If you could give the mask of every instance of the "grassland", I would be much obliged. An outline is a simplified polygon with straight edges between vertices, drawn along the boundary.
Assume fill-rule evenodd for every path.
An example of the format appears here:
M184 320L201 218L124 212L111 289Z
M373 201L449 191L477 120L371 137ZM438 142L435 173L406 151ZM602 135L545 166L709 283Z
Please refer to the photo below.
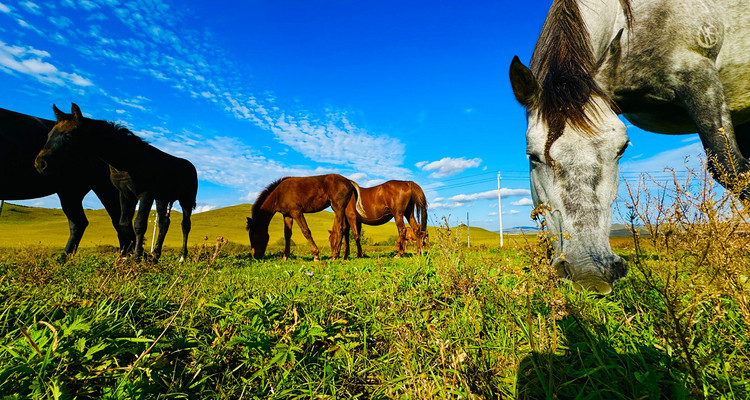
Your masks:
M750 322L748 237L736 235L728 219L691 220L691 229L660 229L644 239L618 239L615 250L630 261L631 273L606 297L573 290L568 283L557 279L549 267L549 240L545 235L511 239L503 250L484 244L467 249L463 244L463 232L431 227L432 245L425 255L394 259L392 246L369 246L367 259L313 262L306 249L288 261L281 261L279 246L270 247L270 256L261 261L250 259L241 224L244 210L229 218L241 220L236 233L245 240L215 241L215 236L234 237L219 226L191 246L191 259L181 264L172 249L156 264L117 258L111 248L87 246L62 265L54 253L57 248L27 244L6 248L0 255L0 399L291 399L304 398L359 399L503 398L546 399L750 399ZM672 222L664 220L656 227L665 228ZM325 256L327 240L319 240Z
M39 245L63 248L68 238L68 222L60 209L52 209L25 207L6 203L0 216L0 247L12 247L30 245ZM213 241L217 236L221 236L233 243L242 244L249 244L248 234L245 230L246 217L251 216L251 204L242 204L196 214L192 215L192 227L189 240L189 246L201 245L207 240ZM101 210L85 210L90 223L81 242L81 247L118 246L114 229L106 212ZM305 215L314 239L322 251L328 246L328 231L333 225L333 213L326 211ZM390 222L380 226L363 226L364 237L369 244L388 242L393 243L397 234L395 223ZM164 245L168 247L179 247L182 243L182 234L179 226L182 216L179 212L173 211L170 218L172 222ZM499 234L479 228L470 228L471 243L475 245L496 245L499 241ZM283 244L283 217L277 213L269 226L270 244ZM309 247L298 226L294 224L292 240L302 250L308 251ZM146 239L149 244L152 237L153 221L152 217ZM458 228L460 236L466 238L466 227Z

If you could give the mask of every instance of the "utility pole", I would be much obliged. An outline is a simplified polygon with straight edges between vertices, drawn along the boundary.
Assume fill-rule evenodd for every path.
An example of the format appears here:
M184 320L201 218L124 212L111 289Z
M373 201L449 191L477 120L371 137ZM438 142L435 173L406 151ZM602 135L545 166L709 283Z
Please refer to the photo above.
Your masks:
M158 221L158 212L159 211L155 212L155 216L154 223L151 246L151 252L153 253L155 241L156 232Z
M471 248L470 237L470 229L469 216L469 212L467 212L467 224L466 222L467 230L467 247Z
M502 217L501 194L501 188L500 184L501 176L500 172L498 171L497 179L498 201L498 211L499 223L500 245L501 249L503 246L503 226Z

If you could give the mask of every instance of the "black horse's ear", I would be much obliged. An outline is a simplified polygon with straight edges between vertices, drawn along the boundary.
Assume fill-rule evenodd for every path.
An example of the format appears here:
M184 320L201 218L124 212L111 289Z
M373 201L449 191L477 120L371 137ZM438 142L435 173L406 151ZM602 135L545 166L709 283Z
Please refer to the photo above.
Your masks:
M84 118L80 109L77 104L73 103L72 104L71 109L72 111L73 119L76 124L81 124L79 123L83 122L83 118Z
M523 65L518 56L514 56L510 66L509 75L514 94L518 102L527 108L533 105L540 94L541 90L541 86L533 75L529 68Z
M53 104L53 110L57 120L58 123L66 118L66 114L57 108L55 104Z
M249 231L251 230L252 224L252 219L250 217L246 217L246 230Z

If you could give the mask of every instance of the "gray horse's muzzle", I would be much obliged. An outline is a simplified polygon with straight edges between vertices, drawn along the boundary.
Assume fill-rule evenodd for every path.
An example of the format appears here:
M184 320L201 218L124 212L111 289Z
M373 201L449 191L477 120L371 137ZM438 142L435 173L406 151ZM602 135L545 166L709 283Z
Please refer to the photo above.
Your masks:
M602 294L607 294L611 292L615 283L626 276L628 272L628 264L622 257L615 254L597 259L593 257L586 257L583 259L577 259L569 257L564 260L558 255L553 262L553 266L556 270L559 276L571 280L576 288L590 290Z

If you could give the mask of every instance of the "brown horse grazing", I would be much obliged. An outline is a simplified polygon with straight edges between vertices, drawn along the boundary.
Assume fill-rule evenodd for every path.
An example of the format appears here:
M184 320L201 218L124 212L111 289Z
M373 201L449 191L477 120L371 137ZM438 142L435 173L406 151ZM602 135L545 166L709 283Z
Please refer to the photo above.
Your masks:
M420 186L411 181L392 180L370 188L360 188L360 196L362 205L366 214L362 214L355 208L355 204L351 202L347 205L346 212L348 224L344 232L345 244L344 259L349 255L348 227L352 226L357 248L357 257L363 257L359 234L362 223L369 225L382 225L394 218L398 229L397 257L403 256L406 232L404 217L408 218L409 223L418 238L417 242L417 253L421 254L422 245L425 239L427 222L427 202L423 191Z
M410 227L406 227L405 241L404 245L406 251L410 244L413 248L417 243L418 238L413 229L409 226ZM429 234L425 231L421 243L422 247L426 246L429 239Z
M119 223L121 213L117 189L112 186L109 180L109 171L107 164L97 158L75 153L67 160L67 168L59 174L43 175L34 170L34 159L44 144L48 133L56 122L2 109L0 109L0 200L17 200L43 197L52 194L57 194L63 211L68 219L70 234L65 249L66 256L76 251L88 223L82 204L83 197L92 189L110 216L113 225L117 231L120 247L125 248L135 240L133 230L121 229Z
M73 103L72 114L65 114L54 106L57 122L48 135L47 142L37 156L35 166L40 173L47 174L51 171L64 169L65 165L58 156L67 152L77 151L93 155L110 165L110 181L119 191L121 210L120 226L132 228L135 205L140 199L140 205L135 222L135 256L140 257L143 252L143 245L151 206L156 201L159 231L153 254L157 261L170 223L169 216L173 202L179 201L183 212L182 224L183 240L181 259L187 258L187 241L191 225L190 216L195 205L198 184L196 168L189 161L169 155L148 144L127 129L109 122L84 118L79 107Z
M290 251L290 243L293 221L297 222L303 234L310 244L315 262L319 260L319 250L313 239L303 214L319 212L330 206L334 210L335 220L330 237L332 252L332 259L338 258L345 224L345 208L350 201L360 203L354 197L358 198L359 187L348 179L338 174L329 174L306 177L288 177L282 178L272 183L261 192L253 205L251 218L247 218L247 227L253 255L257 260L264 256L269 239L268 227L273 216L276 212L280 212L284 217L284 228L285 246L283 260L289 259Z

